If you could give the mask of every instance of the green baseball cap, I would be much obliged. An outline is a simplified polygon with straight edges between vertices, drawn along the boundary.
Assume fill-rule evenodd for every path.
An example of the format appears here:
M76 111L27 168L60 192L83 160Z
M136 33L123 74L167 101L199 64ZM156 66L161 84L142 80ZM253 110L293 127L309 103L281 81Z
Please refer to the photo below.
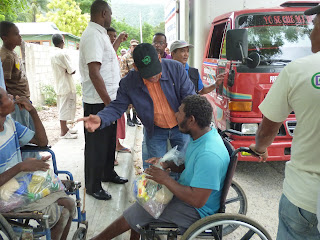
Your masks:
M142 43L138 45L137 45L133 52L133 56L134 62L142 78L148 79L149 78L161 73L162 69L161 64L159 60L157 51L156 50L151 44L147 43Z

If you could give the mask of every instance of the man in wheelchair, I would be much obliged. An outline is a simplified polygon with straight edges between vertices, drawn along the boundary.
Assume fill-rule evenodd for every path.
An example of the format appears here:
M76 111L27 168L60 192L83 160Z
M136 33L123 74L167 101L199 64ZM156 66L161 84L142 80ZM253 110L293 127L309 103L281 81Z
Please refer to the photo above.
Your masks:
M139 239L140 228L152 222L162 222L173 223L177 225L182 233L192 224L199 219L215 213L219 210L221 190L223 186L229 162L230 161L228 152L221 138L215 129L210 126L212 114L212 107L206 98L196 95L185 97L176 115L180 131L191 136L190 142L187 148L185 159L185 164L177 166L172 162L165 162L161 164L165 170L152 166L144 171L151 176L147 177L165 186L175 195L164 210L159 219L155 219L137 203L134 204L124 211L123 215L116 220L102 232L92 239L111 239L130 229L131 229L131 239ZM177 182L169 176L169 171L173 171L182 173L180 178ZM154 158L147 160L151 163L156 163L159 159ZM86 127L90 126L90 121L86 121Z
M16 96L15 101L12 95L8 94L4 89L0 87L0 187L2 186L21 172L47 171L50 167L47 161L50 157L43 157L39 160L32 158L28 158L22 161L20 147L30 142L38 145L39 146L46 146L48 142L45 130L39 117L36 110L27 98ZM59 191L50 194L43 198L34 202L15 209L16 212L27 212L40 211L49 216L49 226L51 229L51 239L66 239L69 232L73 216L75 212L75 205L74 200L68 197L64 191ZM30 114L33 120L35 127L35 132L20 124L12 119L9 114L15 110L15 103L21 108L26 109Z

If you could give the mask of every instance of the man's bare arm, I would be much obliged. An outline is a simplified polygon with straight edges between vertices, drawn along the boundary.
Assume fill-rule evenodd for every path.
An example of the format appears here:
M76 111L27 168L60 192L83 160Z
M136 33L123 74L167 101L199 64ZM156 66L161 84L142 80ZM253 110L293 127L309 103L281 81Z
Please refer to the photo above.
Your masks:
M24 161L17 164L11 168L1 174L0 175L0 186L1 186L17 175L18 173L23 172L43 171L49 170L50 166L46 161L52 156L45 156L47 157L42 157L40 161L34 158L29 158Z
M265 117L264 116L260 124L255 137L256 143L250 145L250 148L260 156L262 161L266 161L268 157L267 148L271 145L279 130L282 124L282 122L274 122Z
M165 185L173 194L181 200L187 203L196 208L200 208L204 206L208 199L212 191L211 189L198 188L187 186L182 185L170 177L168 172L156 167L152 166L151 167L145 170L145 173L151 175L146 177L150 179L151 179L161 184Z
M97 62L92 62L88 64L89 72L89 76L97 92L104 103L106 105L108 105L111 101L110 97L109 96L103 79L100 73L101 63Z

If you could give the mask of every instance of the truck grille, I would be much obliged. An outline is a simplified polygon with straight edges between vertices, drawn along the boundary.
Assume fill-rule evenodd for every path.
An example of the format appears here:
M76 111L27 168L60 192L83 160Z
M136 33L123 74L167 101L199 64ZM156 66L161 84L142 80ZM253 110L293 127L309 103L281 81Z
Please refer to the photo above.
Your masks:
M294 130L296 126L296 121L287 121L286 124L288 131L289 135L292 136L294 135Z

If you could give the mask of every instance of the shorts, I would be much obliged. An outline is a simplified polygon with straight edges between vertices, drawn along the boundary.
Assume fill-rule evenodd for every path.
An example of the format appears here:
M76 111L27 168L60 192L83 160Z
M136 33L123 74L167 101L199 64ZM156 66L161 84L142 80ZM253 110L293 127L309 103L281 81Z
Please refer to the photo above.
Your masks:
M70 120L74 120L75 116L76 108L76 93L68 93L70 94L61 95L57 95L57 105L59 113L59 120L64 121Z
M126 220L132 229L139 233L142 227L147 225L152 222L163 222L172 223L176 224L179 228L182 234L195 222L201 218L198 212L195 208L188 204L182 201L174 196L170 203L166 207L163 212L158 219L153 218L141 205L137 203L137 202L124 211L123 215Z
M49 220L48 218L49 226L51 228L57 223L60 218L62 211L64 207L59 205L58 206L57 200L63 198L69 198L67 194L63 191L59 191L50 194L47 196L43 198L14 210L14 212L28 212L37 211L41 212L45 215L49 215ZM75 216L76 212L76 207L74 212L73 217Z

